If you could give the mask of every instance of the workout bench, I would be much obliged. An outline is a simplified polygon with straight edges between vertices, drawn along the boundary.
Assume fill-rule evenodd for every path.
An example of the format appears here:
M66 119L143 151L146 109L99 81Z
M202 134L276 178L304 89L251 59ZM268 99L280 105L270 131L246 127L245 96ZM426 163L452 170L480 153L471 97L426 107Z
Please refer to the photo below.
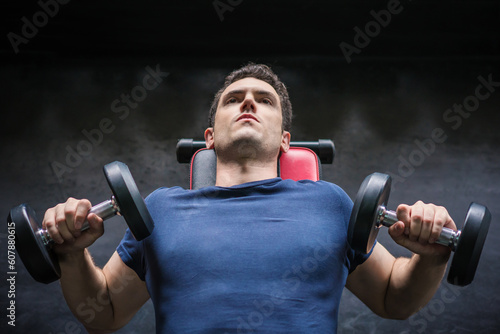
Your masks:
M300 141L290 142L290 150L286 153L282 153L279 158L277 175L283 179L301 180L306 179L316 181L322 179L322 169L321 164L332 164L335 156L335 147L332 140L324 139L320 139L317 141ZM179 163L190 163L190 189L199 189L203 187L215 185L216 171L216 155L214 149L207 149L204 141L196 141L192 139L179 139L176 149L177 159Z

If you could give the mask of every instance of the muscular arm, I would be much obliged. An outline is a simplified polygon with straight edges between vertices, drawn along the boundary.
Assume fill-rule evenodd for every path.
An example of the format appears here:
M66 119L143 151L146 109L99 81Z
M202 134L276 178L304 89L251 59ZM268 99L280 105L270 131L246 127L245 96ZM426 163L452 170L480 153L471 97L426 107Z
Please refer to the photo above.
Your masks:
M440 245L434 243L444 226L455 229L455 224L444 208L418 202L414 206L400 205L397 211L399 221L389 228L389 233L396 242L414 253L411 258L394 258L381 244L377 243L370 257L352 273L348 277L346 287L351 291L378 315L388 318L403 319L407 318L424 306L433 297L443 278L451 251L448 247Z
M68 306L77 318L87 329L91 334L109 333L125 325L149 298L145 283L141 280L134 271L127 266L115 252L102 271L95 265L87 248L104 233L102 219L93 213L87 214L92 204L87 200L77 200L71 197L67 201L47 210L44 217L43 226L48 231L55 243L53 248L58 256L61 273L60 283ZM89 229L83 232L79 231L86 219L89 224Z
M149 298L145 283L138 277L134 271L124 264L116 252L102 270L95 266L89 252L86 250L80 253L62 257L60 263L62 273L60 283L67 303L73 313L91 334L110 333L124 326Z
M359 266L348 277L346 287L362 301L376 314L385 318L406 319L429 302L439 286L446 270L446 261L443 257L441 261L433 257L427 257L415 254L410 258L395 258L378 242L371 255L366 262Z

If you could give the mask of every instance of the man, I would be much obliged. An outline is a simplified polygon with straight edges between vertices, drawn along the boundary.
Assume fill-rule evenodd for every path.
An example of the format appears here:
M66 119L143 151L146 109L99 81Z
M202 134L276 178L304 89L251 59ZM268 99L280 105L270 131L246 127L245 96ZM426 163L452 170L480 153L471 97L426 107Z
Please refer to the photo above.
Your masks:
M210 126L205 132L206 147L215 149L217 156L216 186L197 190L185 190L178 187L158 189L147 197L146 203L155 222L155 229L151 236L140 242L135 241L129 231L103 270L94 265L87 249L103 233L102 220L94 214L87 214L91 206L90 201L71 199L46 211L43 223L56 243L62 273L61 285L69 307L91 333L108 333L125 325L150 297L154 303L157 333L336 333L338 308L344 285L381 317L403 319L417 311L431 299L444 275L451 249L434 243L443 227L457 229L445 208L419 202L412 206L400 205L397 210L399 221L388 229L393 240L415 253L411 258L395 258L378 242L369 255L357 254L347 245L347 228L353 201L337 186L327 182L281 180L276 173L278 155L290 148L291 106L286 88L268 66L251 63L231 73L215 97L210 114ZM91 318L79 312L78 306L91 295L106 301ZM91 228L82 233L78 230L86 218Z

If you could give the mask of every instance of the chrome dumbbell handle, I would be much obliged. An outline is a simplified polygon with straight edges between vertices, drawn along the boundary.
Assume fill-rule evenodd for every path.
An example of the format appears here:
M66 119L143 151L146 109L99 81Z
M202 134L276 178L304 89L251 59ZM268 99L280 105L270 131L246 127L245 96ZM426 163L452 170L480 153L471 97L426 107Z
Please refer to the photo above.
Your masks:
M454 252L457 247L461 232L462 231L455 231L444 226L438 238L435 243L442 245L450 247ZM383 206L379 206L377 217L377 228L382 226L390 227L399 220L397 216L395 211L388 210Z
M114 196L113 196L108 200L104 201L94 206L89 210L88 214L93 213L105 220L114 216L120 213L118 205ZM39 229L36 233L39 235L44 245L48 245L49 243L53 242L53 240L46 229ZM80 230L82 232L90 228L90 226L87 220L83 224Z

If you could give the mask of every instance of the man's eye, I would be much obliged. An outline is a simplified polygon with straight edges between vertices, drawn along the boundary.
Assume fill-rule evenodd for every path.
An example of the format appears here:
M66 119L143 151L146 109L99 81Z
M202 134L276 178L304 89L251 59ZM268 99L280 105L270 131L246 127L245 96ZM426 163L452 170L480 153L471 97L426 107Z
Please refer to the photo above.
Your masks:
M267 104L272 105L272 101L270 99L266 98L264 100L263 98L263 103Z
M236 98L232 97L233 98L230 98L226 100L226 104L232 103L236 103L237 102Z

